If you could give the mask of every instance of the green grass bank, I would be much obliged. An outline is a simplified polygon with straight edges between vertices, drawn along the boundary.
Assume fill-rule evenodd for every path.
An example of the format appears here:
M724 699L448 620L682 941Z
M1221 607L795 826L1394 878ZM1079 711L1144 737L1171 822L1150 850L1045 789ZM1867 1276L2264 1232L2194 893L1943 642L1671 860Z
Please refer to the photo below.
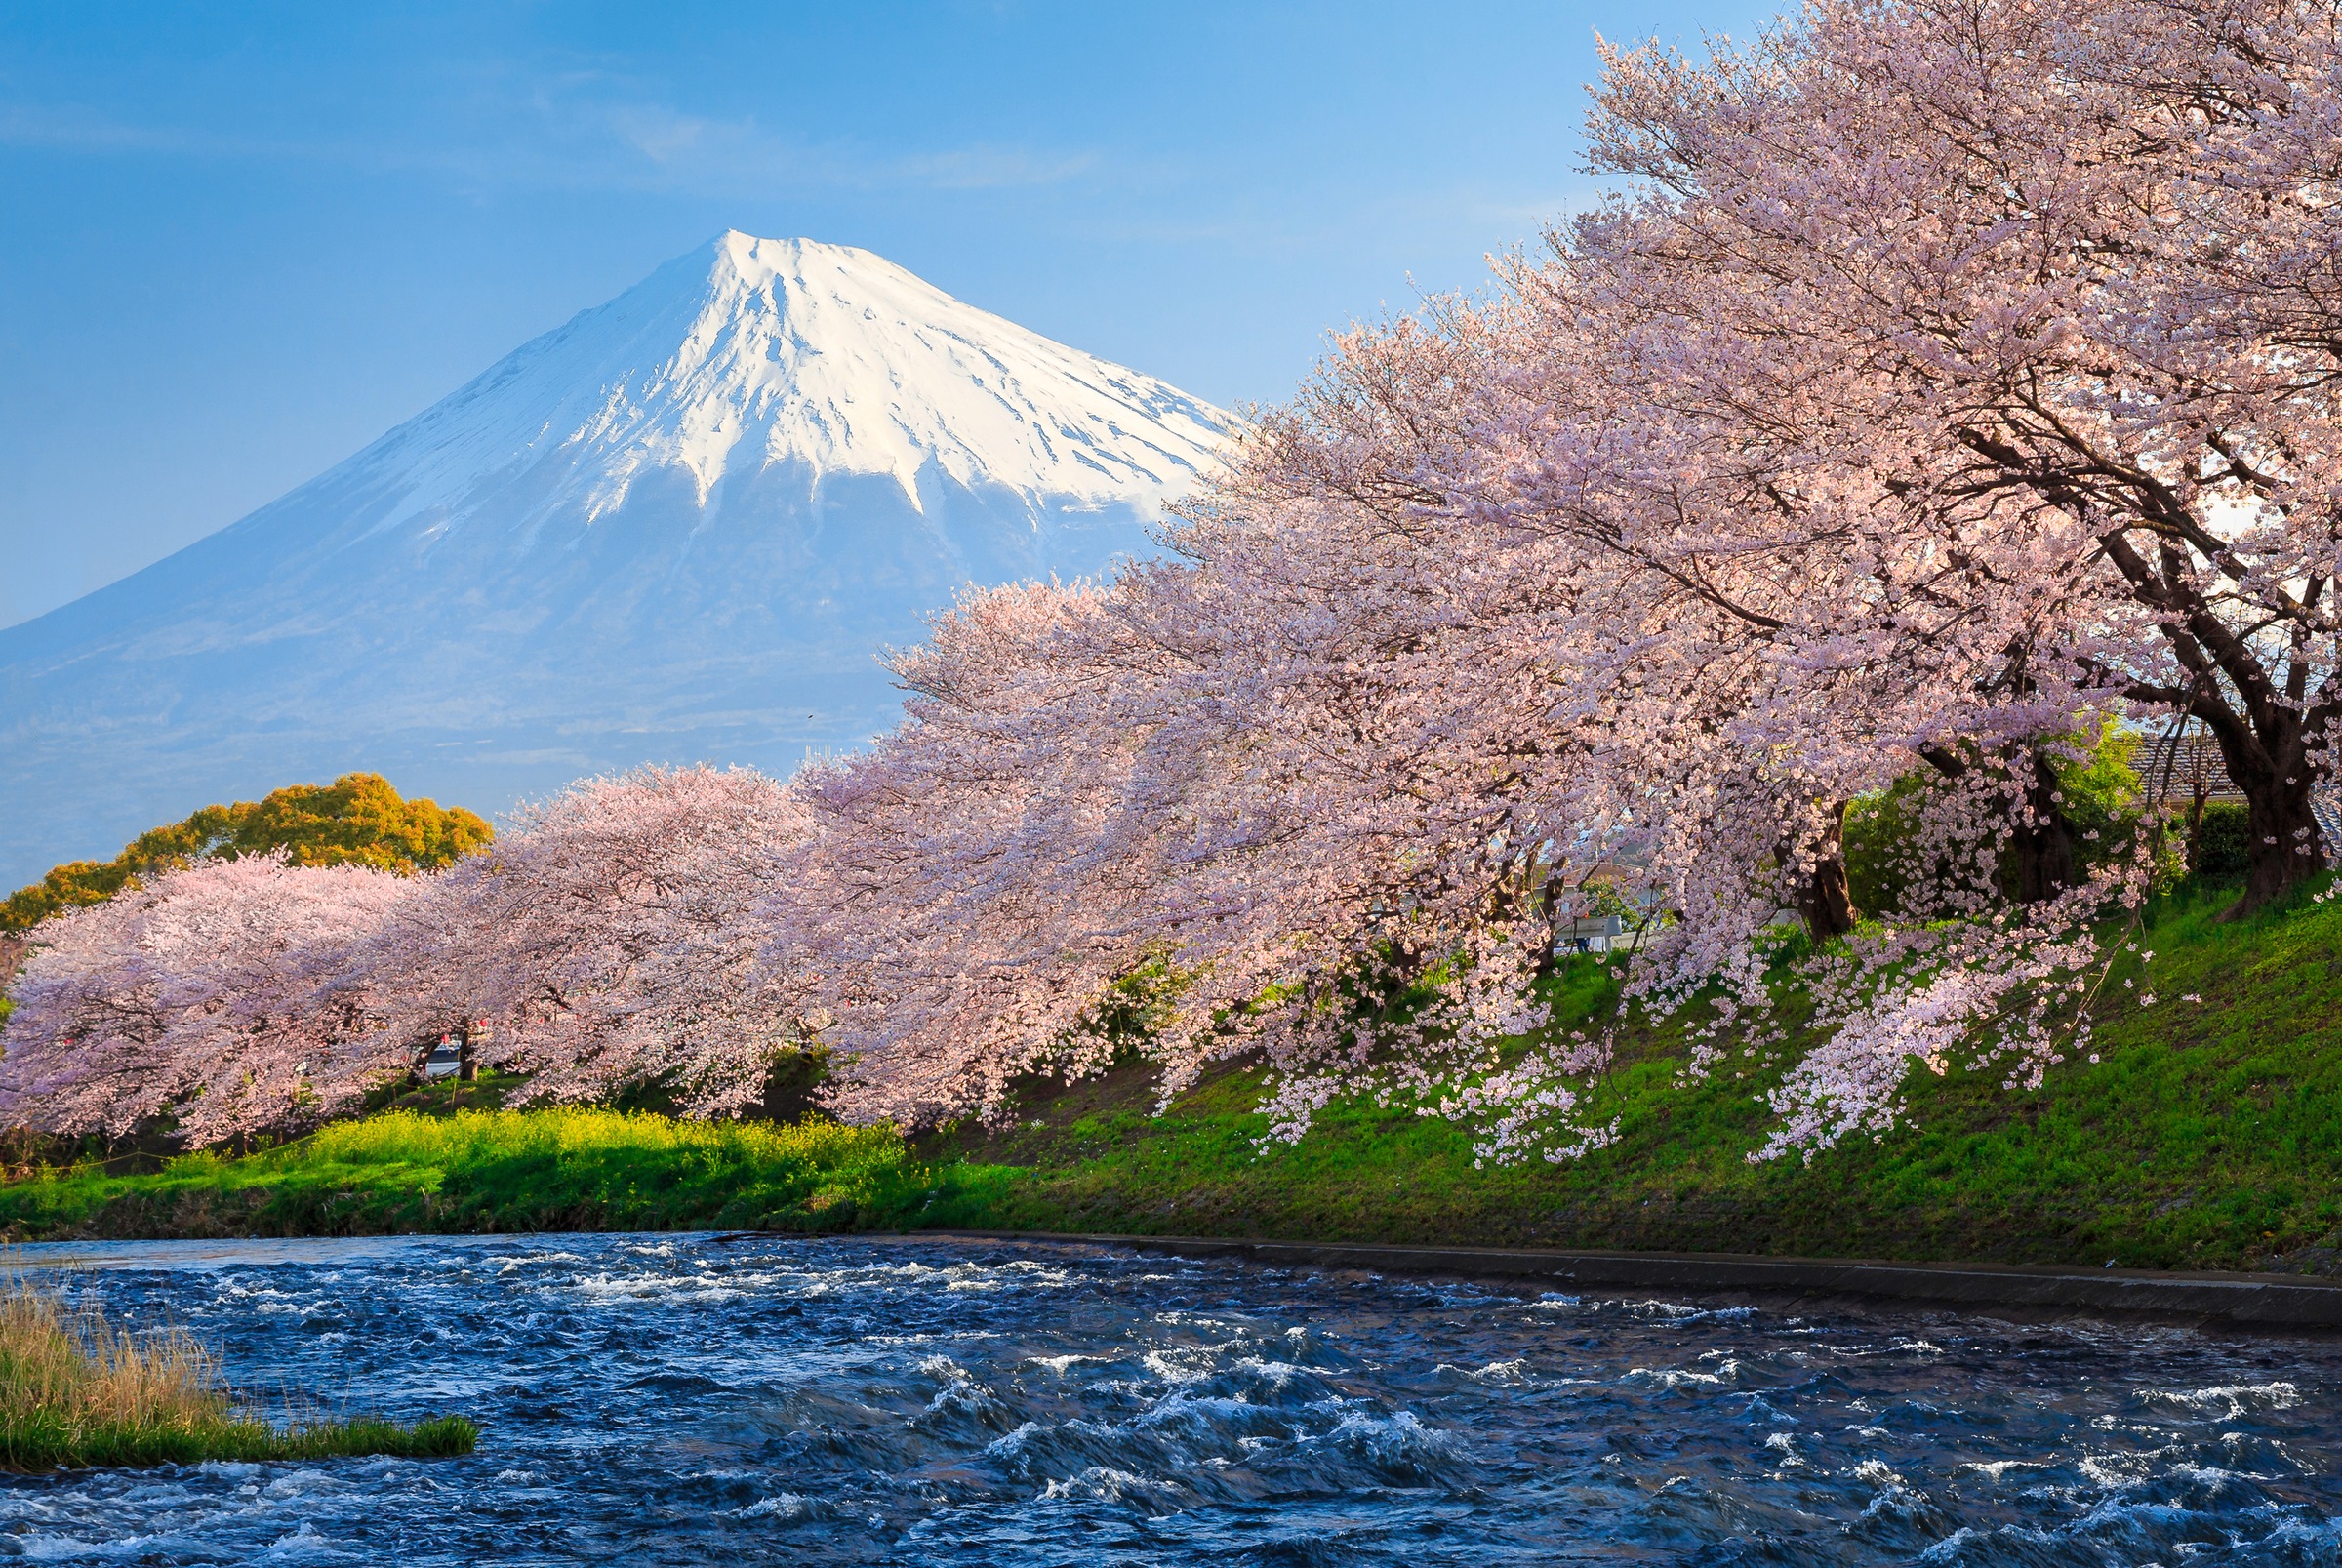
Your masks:
M452 1458L471 1454L480 1429L464 1417L442 1416L407 1426L371 1417L281 1426L261 1418L230 1416L220 1419L174 1424L72 1425L54 1416L40 1416L0 1429L0 1468L28 1474L62 1468L133 1467L222 1462L249 1463L384 1456L411 1459Z
M482 1233L617 1229L756 1228L840 1229L898 1223L939 1183L953 1186L962 1173L929 1170L890 1128L852 1128L818 1119L795 1124L686 1122L649 1112L572 1107L515 1110L461 1106L451 1084L412 1105L326 1127L299 1141L235 1159L208 1151L172 1158L158 1171L115 1175L95 1167L44 1172L0 1186L0 1226L8 1238Z
M1257 1153L1259 1079L1236 1072L1197 1088L1156 1119L1149 1075L1135 1068L1069 1087L1038 1085L1007 1132L968 1128L914 1141L825 1124L696 1126L607 1111L394 1110L240 1160L192 1155L146 1175L51 1172L0 1187L0 1226L16 1237L729 1227L821 1230L950 1226L1524 1246L1594 1247L2342 1273L2342 900L2223 926L2211 898L2164 907L2112 977L2094 1043L2100 1064L2066 1063L2037 1094L2000 1091L1998 1072L1913 1078L1911 1124L1877 1143L1852 1141L1812 1160L1751 1164L1770 1115L1756 1098L1773 1077L1729 1062L1704 1086L1674 1085L1684 1045L1678 1025L1633 1021L1589 1113L1621 1124L1616 1144L1575 1162L1474 1169L1467 1132L1434 1119L1361 1104L1332 1107L1303 1144ZM1573 1020L1607 1014L1615 992L1598 961L1583 960L1564 980ZM2163 999L2142 1010L2125 979Z

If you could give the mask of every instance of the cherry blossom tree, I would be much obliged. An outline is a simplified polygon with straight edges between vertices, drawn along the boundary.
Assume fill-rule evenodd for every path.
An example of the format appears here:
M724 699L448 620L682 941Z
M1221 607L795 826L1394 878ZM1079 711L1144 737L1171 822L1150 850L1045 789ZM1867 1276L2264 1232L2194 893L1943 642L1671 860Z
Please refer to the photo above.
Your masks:
M477 1065L529 1074L517 1099L596 1100L655 1081L671 1086L687 1114L732 1114L760 1094L776 1052L803 1039L791 1017L772 1004L756 960L762 937L748 915L771 885L775 851L793 834L798 815L783 784L750 769L655 768L583 781L550 799L519 809L496 842L427 882L358 948L337 985L376 999L386 1033L420 1043L457 1034Z
M120 1136L167 1122L189 1145L302 1126L348 1109L370 1090L419 1075L436 1041L455 1034L478 1064L529 1073L520 1098L601 1099L655 1080L672 1086L688 1114L729 1114L758 1097L777 1051L805 1041L801 1027L775 1005L757 956L764 933L748 918L798 818L782 785L756 773L695 767L590 780L517 814L508 835L434 876L406 878L352 866L299 867L265 857L174 870L40 926L0 1047L0 1117L44 1131Z
M1107 589L1017 588L975 597L897 667L912 693L908 723L874 750L800 780L816 822L775 918L775 948L805 963L849 1066L842 1109L921 1119L997 1106L1016 1077L1048 1065L1078 1071L1101 1064L1111 1043L1093 1024L1113 989L1144 974L1177 978L1154 991L1154 1043L1172 1092L1222 1057L1267 1047L1289 1086L1280 1123L1299 1128L1347 1064L1373 1050L1354 1004L1394 978L1431 987L1395 1028L1412 1048L1392 1061L1419 1080L1455 1054L1539 1022L1522 980L1548 961L1555 904L1543 896L1558 833L1583 857L1576 824L1599 815L1599 800L1524 790L1521 770L1541 766L1520 704L1577 705L1527 648L1503 649L1420 565L1420 555L1365 528L1336 545L1353 509L1305 506L1269 512L1219 539L1184 538L1191 559L1132 570ZM1427 635L1451 623L1441 648L1414 646L1407 620Z
M1632 182L1617 202L1559 236L1548 301L1640 336L1671 405L1737 441L1740 461L1791 525L1838 534L1879 590L1848 607L1847 635L1877 638L1911 622L2003 649L1996 690L2013 701L2081 685L2204 723L2248 800L2254 857L2244 906L2262 904L2325 864L2311 806L2334 711L2336 262L2337 17L2329 9L2222 0L2059 0L2053 4L1822 2L1750 49L1692 63L1657 48L1612 53L1593 122L1596 166Z
M165 1123L188 1145L208 1145L244 1132L303 1126L348 1108L374 1085L404 1070L403 1057L373 1016L368 993L346 985L328 991L351 945L381 930L417 885L396 875L356 865L292 866L275 857L258 857L169 870L101 904L55 916L37 928L0 1051L0 1121L56 1134L123 1136Z
M1929 853L1968 865L1943 892L1959 940L1867 939L1835 985L1837 1030L1814 1060L1803 1139L1866 1125L1903 1071L1959 1029L1986 1026L2033 1079L2072 1042L2042 1011L2098 949L2077 934L2140 892L2141 861L2085 878L2054 787L2058 753L2113 716L2183 707L2218 730L2265 829L2249 903L2321 864L2307 810L2331 675L2331 508L2322 498L2326 350L2313 275L2322 232L2324 23L2288 13L2075 4L2031 7L1821 4L1752 50L1694 66L1658 51L1614 55L1594 129L1598 160L1634 186L1508 272L1502 298L1351 336L1294 408L1270 416L1174 541L1187 558L1086 596L976 604L903 670L925 704L877 759L835 771L814 800L848 823L819 849L844 865L887 843L848 905L894 898L885 919L842 918L840 1016L876 1091L994 1101L1008 1078L1081 1039L1076 1010L1156 958L1186 978L1163 1036L1175 1082L1246 1025L1273 1018L1299 1111L1393 1048L1420 1065L1433 1036L1362 1030L1330 1002L1370 962L1412 949L1494 1029L1537 1015L1497 952L1528 909L1557 910L1585 856L1628 849L1673 911L1640 962L1643 995L1672 1006L1722 982L1732 1026L1761 1034L1762 969L1784 906L1824 939L1853 924L1837 842L1846 800L1923 765L1952 783ZM2009 856L2024 912L1990 907Z

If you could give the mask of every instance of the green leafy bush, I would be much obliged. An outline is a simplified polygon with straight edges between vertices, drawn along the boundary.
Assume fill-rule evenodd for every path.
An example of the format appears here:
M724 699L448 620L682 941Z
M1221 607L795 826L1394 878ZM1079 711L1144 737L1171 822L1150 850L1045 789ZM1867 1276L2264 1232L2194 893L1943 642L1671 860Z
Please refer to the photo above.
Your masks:
M2225 880L2243 876L2249 867L2248 811L2242 802L2219 801L2206 803L2190 846L2189 870L2196 876L2209 880Z
M70 1234L277 1234L638 1229L732 1226L831 1231L901 1222L946 1188L965 1185L960 1173L938 1173L914 1158L893 1127L850 1127L817 1116L786 1127L761 1122L683 1121L648 1112L555 1106L521 1110L464 1109L437 1117L402 1108L327 1126L304 1138L238 1159L202 1151L173 1158L157 1173L113 1175L89 1167L46 1170L0 1187L0 1224L15 1238Z
M1981 876L1972 864L1954 864L1942 859L1922 861L1918 846L1926 806L1950 787L1940 773L1930 767L1905 775L1886 789L1852 801L1845 817L1843 849L1854 905L1866 915L1891 916L1913 912L1914 895L1921 886L1938 893L1957 882L1975 883ZM2110 723L2081 754L2060 758L2052 765L2076 841L2077 869L2084 871L2120 852L2139 823L2144 791L2133 764L2139 739ZM2014 866L2004 852L1997 868L2003 893L2013 893Z

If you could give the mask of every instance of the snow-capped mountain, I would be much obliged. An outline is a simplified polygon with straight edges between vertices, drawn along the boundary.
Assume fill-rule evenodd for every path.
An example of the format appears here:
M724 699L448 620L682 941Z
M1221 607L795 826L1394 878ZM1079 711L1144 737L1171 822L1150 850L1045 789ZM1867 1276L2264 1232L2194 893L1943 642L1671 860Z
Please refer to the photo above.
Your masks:
M868 251L731 232L533 342L321 477L148 569L0 636L0 890L69 857L109 854L133 833L206 803L359 768L385 773L403 789L493 811L584 774L656 760L736 760L786 773L812 748L852 746L893 721L897 697L873 655L907 642L966 584L1096 574L1151 548L1163 504L1210 464L1231 420L1203 401L964 304Z

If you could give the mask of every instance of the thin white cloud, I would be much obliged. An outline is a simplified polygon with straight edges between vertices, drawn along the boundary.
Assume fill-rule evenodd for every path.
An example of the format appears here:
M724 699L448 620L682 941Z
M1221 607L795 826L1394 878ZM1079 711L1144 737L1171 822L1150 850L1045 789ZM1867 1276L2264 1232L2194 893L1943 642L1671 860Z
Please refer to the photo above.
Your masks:
M1296 200L1275 208L1249 199L1215 203L1198 212L1191 203L1178 211L1118 212L1071 221L1068 227L1085 238L1119 243L1229 247L1267 257L1302 257L1334 249L1374 251L1403 258L1451 248L1458 235L1475 239L1491 253L1538 243L1546 230L1592 207L1600 198L1597 186L1588 181L1573 189L1502 192L1474 186L1375 192L1326 191L1315 201Z
M904 171L920 182L944 189L983 189L1053 185L1073 180L1102 165L1098 153L1044 154L1014 146L980 145L908 160Z

